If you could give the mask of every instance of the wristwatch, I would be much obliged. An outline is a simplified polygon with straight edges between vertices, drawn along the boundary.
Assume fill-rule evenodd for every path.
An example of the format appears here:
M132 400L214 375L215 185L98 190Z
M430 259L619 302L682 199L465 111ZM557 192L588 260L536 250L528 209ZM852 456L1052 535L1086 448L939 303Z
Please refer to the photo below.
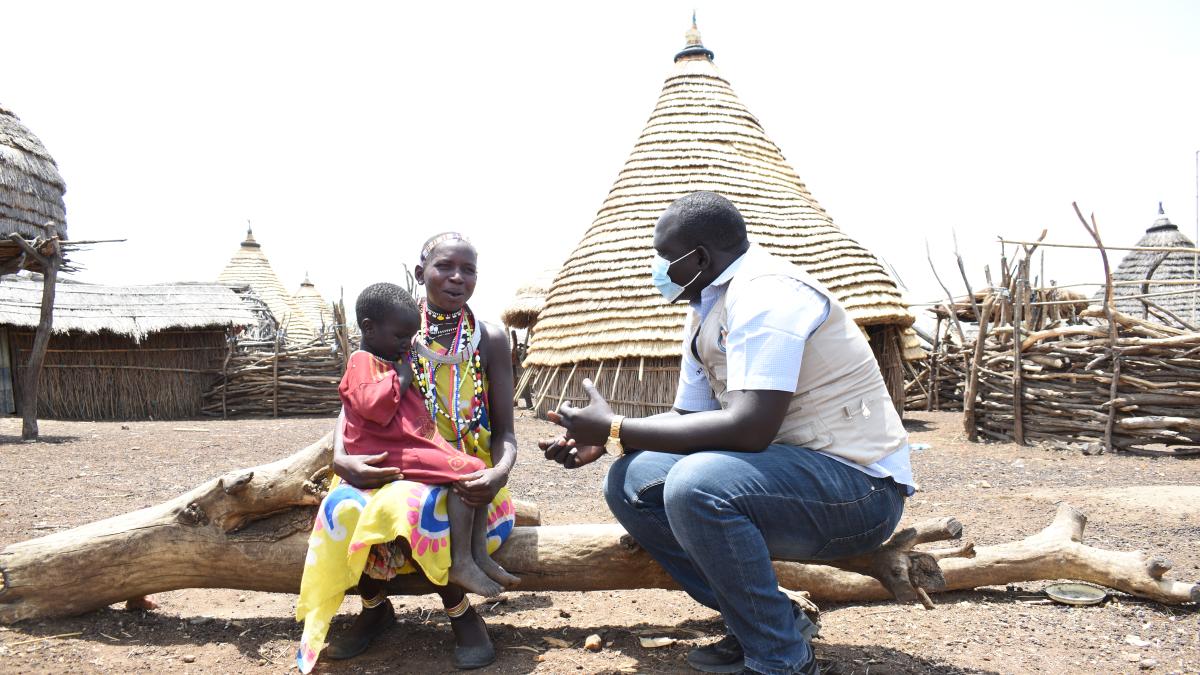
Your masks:
M611 423L609 436L604 446L606 451L617 457L623 456L625 452L623 445L620 439L620 431L622 423L624 419L624 415L615 415Z

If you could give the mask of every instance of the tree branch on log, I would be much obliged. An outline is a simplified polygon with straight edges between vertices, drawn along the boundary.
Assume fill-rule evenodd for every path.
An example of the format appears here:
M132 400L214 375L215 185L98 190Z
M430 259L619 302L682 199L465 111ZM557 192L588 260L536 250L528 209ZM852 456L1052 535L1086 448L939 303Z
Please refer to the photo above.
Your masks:
M79 614L139 596L183 588L220 588L293 593L299 589L314 512L326 486L332 454L332 433L290 457L258 467L230 472L162 504L10 546L0 551L0 623ZM952 518L924 521L898 531L878 550L868 555L820 564L776 562L777 581L786 588L808 590L815 600L854 602L894 597L903 602L919 601L931 607L927 593L1042 579L1078 578L1165 603L1200 601L1200 587L1162 578L1171 564L1140 554L1102 550L1082 545L1083 514L1063 504L1050 528L1021 541L972 549L970 544L923 552L915 546L961 537L962 526ZM517 528L497 554L498 562L522 578L522 591L578 591L676 587L670 578L620 526L609 524L528 527L538 521L535 508L517 501ZM415 575L404 575L388 583L392 593L427 594L433 587Z

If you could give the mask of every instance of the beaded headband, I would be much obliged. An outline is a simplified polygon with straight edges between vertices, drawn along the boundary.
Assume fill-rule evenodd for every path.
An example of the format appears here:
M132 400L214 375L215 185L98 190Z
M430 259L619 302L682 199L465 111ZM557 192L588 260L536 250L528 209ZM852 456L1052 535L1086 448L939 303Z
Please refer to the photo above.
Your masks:
M471 244L470 240L462 234L457 232L446 232L434 236L426 242L421 251L420 258L420 262L424 263L428 255L440 244L450 241L462 241Z

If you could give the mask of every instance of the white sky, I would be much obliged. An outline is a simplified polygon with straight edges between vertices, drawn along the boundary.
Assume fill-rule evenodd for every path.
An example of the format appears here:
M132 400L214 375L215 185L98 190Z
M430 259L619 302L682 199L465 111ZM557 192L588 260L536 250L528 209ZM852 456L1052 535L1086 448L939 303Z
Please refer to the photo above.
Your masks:
M841 228L892 263L919 302L941 296L924 260L927 238L944 277L961 290L949 247L952 228L978 287L985 262L996 268L998 234L1027 239L1048 226L1051 241L1087 242L1069 204L1096 212L1106 244L1132 245L1154 219L1157 200L1190 237L1195 219L1195 153L1200 147L1200 5L1191 0L1122 2L653 2L555 3L41 2L0 0L0 99L44 141L67 181L68 222L72 239L127 238L77 256L83 282L214 280L243 237L247 218L285 285L294 292L306 271L328 297L343 287L348 305L369 282L398 279L400 261L412 264L426 235L449 228L467 232L481 249L481 281L473 305L484 318L496 318L518 284L563 261L591 222L652 110L693 9L719 69ZM1060 283L1097 280L1100 266L1096 253L1050 253L1046 275Z

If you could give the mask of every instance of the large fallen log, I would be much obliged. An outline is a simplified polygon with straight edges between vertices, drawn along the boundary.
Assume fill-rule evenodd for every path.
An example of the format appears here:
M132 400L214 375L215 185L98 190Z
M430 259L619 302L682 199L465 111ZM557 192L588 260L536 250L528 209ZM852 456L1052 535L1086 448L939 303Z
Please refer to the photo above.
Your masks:
M298 591L314 509L326 487L331 451L329 436L290 457L252 469L237 471L208 482L166 503L10 546L0 552L0 622L79 614L133 597L182 588L211 587L293 593ZM1170 604L1200 600L1200 587L1163 578L1171 564L1141 554L1100 550L1081 544L1084 517L1064 504L1050 527L1022 541L973 549L969 542L948 549L920 552L914 546L960 537L962 527L952 518L926 521L897 532L883 547L870 555L818 565L789 562L775 563L781 586L810 591L814 600L848 602L893 598L930 605L926 593L1041 579L1078 578ZM496 557L506 568L522 577L522 591L577 591L675 587L672 581L618 525L574 525L550 527L519 526ZM431 587L411 575L396 579L390 586L395 593L427 593ZM518 525L538 521L534 509L518 504Z

